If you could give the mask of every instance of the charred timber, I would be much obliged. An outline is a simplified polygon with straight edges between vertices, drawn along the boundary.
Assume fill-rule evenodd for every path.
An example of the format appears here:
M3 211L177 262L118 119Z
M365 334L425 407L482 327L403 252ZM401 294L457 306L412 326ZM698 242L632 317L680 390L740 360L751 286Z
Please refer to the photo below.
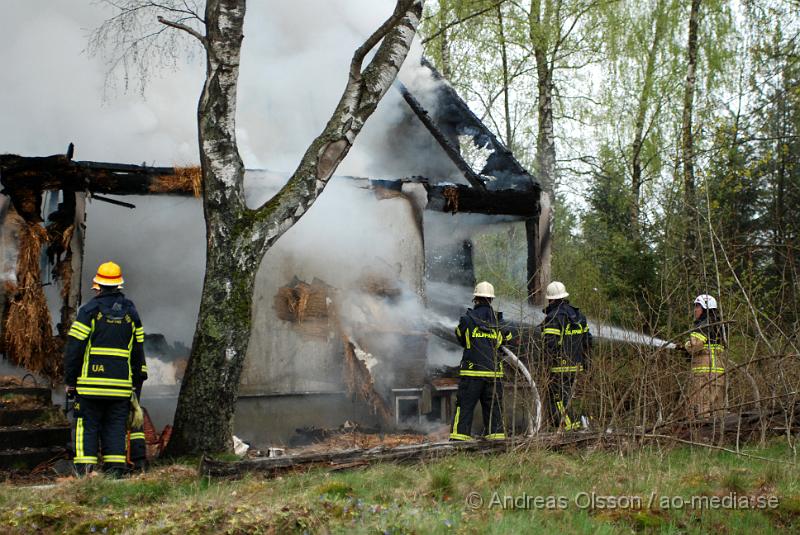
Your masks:
M156 192L180 195L192 195L193 191L191 187L172 188L168 191L155 191L158 181L175 175L176 171L173 167L154 167L96 162L76 162L71 160L68 154L42 157L28 157L6 154L0 156L0 184L2 184L2 193L9 195L16 210L28 221L41 221L41 193L47 190L122 195L144 195Z
M401 82L396 81L395 86L400 92L402 96L411 109L439 144L450 159L472 186L481 192L485 192L486 187L482 178L477 175L462 157L459 148L455 147L439 128L436 125L433 119L417 100Z
M421 58L421 65L430 70L432 77L439 82L437 86L438 96L438 111L436 123L441 131L445 129L452 132L451 136L471 136L474 145L491 151L484 167L479 171L479 175L486 176L492 176L504 181L528 188L539 189L538 181L526 171L504 144L500 142L491 130L470 109L466 103L428 60Z
M504 215L526 217L537 217L539 209L539 190L524 191L513 189L480 192L465 185L452 185L450 186L427 186L428 196L428 209L454 213L458 212L477 213L493 215Z

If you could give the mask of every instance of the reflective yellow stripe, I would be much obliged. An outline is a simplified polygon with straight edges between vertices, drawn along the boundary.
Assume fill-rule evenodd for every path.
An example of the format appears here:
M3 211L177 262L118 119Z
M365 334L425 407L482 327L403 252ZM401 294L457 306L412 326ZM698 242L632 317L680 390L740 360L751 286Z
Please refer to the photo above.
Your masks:
M138 334L144 334L144 330L143 327L138 327L136 328L135 329L135 333Z
M90 331L91 333L91 327L82 323L78 321L74 321L71 327L71 329L79 330L84 332L88 334Z
M559 373L576 372L583 371L583 365L576 365L574 366L567 366L551 367L550 370L553 373Z
M484 377L499 378L503 377L503 371L484 371L464 370L460 370L460 376L465 377Z
M86 346L85 352L84 354L83 365L82 369L81 376L88 376L89 357L92 345L91 337ZM93 332L95 325L95 320L93 317L91 325L91 329Z
M128 357L130 354L130 350L126 349L115 348L101 347L93 347L90 351L90 355L116 356L123 357Z
M461 331L459 327L456 327L455 330L457 337L459 337L459 339L462 335Z
M468 328L465 333L465 339L466 349L471 349L471 348L470 332Z
M73 460L74 465L75 464L97 464L98 460L98 457L76 456Z
M79 395L96 396L103 396L114 397L129 398L131 393L131 389L108 389L98 388L82 387L78 386L77 391Z
M132 381L129 379L118 379L98 377L79 377L77 381L78 385L84 384L91 385L99 385L114 386L129 387L132 385Z
M148 371L148 369L146 365L142 365L141 370L142 373L147 373Z
M720 367L701 366L699 367L693 367L692 370L695 373L710 373L721 374L725 372L724 368Z
M457 435L457 427L459 422L460 414L460 406L456 405L456 411L452 428L451 436L453 435Z
M467 441L468 440L472 440L472 436L455 433L451 433L449 437L450 439L457 440Z
M559 329L553 328L546 328L543 330L543 334L561 335L561 331Z
M103 458L104 462L115 463L125 463L126 461L126 456L124 455L104 455Z
M145 433L143 432L134 432L130 433L130 438L131 440L135 440L139 439L141 440L145 440Z
M77 418L76 431L76 463L78 458L86 458L84 455L84 446L83 442L84 438L84 434L83 417ZM95 461L96 463L96 456Z
M485 438L490 440L505 439L506 437L505 433L492 433L494 434L489 434L485 436Z
M76 331L71 329L68 333L68 336L71 336L76 339L80 341L86 340L89 336L88 334L85 334L79 331Z
M699 332L692 332L690 335L690 336L698 339L704 342L708 341L707 340L707 337L701 333Z
M145 342L144 341L144 337L142 336L138 336L137 334L136 338L136 342L141 343Z

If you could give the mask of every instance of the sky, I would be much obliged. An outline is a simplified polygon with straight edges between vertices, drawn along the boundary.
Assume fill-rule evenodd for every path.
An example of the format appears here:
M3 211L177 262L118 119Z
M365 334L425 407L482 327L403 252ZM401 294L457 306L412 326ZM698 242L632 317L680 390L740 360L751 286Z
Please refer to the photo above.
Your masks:
M165 165L198 163L195 110L204 75L201 47L187 38L187 45L194 47L194 59L179 63L177 69L157 71L141 95L134 80L128 92L106 87L108 68L103 58L86 53L92 30L113 13L107 5L91 0L3 0L3 15L0 19L0 122L0 152L38 156L65 152L70 141L76 144L75 159ZM279 171L293 171L308 144L323 128L345 85L347 69L353 50L392 12L392 0L264 0L249 2L245 22L240 79L237 131L242 157L247 168L268 168ZM368 133L399 121L398 96L391 91L365 131L364 139L377 137ZM353 174L373 173L368 140L358 142L340 171Z
M39 156L65 152L70 141L76 146L74 159L169 166L197 163L196 105L205 75L201 47L187 38L187 44L196 47L194 58L180 62L177 69L156 71L141 94L134 79L125 93L120 77L108 79L108 67L103 58L86 53L92 31L114 12L93 0L4 0L0 30L0 152ZM246 168L274 170L285 177L295 168L310 141L323 129L343 90L353 50L393 11L393 0L272 0L249 2L245 22L238 103L237 136ZM111 258L121 263L126 277L126 291L137 303L150 333L154 328L188 344L194 328L204 265L202 206L191 199L169 197L156 199L124 198L138 206L134 211L94 201L87 208L87 236L84 273L84 302L91 297L90 280L96 265ZM392 136L395 128L408 119L407 109L396 91L390 90L336 174L395 178L414 175L443 176L432 169L441 158L411 157ZM417 69L421 52L417 43L400 77L413 87L426 83ZM420 126L405 146L416 149L434 142ZM336 212L349 197L338 195L314 208Z

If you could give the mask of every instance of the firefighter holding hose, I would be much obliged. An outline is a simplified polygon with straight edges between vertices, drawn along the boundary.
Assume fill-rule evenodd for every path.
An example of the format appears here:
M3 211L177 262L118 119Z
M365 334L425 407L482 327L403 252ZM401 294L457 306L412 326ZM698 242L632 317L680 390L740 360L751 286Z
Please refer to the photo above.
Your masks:
M714 411L719 410L724 398L725 384L724 378L725 344L726 334L718 313L718 305L715 298L707 294L701 294L694 301L694 325L689 339L684 346L691 359L692 382L689 398L689 417L693 419L710 417Z
M549 305L544 309L545 318L540 326L544 357L550 373L549 388L551 415L555 426L567 430L577 430L588 426L588 420L584 417L577 419L571 415L570 404L576 379L585 371L592 342L592 337L585 316L566 299L569 295L563 283L554 280L546 287L546 297Z
M450 436L451 440L460 441L472 439L471 432L473 415L476 406L480 401L486 439L505 439L505 435L502 411L503 381L503 367L500 351L501 346L511 341L512 333L503 324L502 313L493 311L492 302L495 296L493 285L485 281L477 284L473 294L474 309L470 309L461 317L455 332L459 343L464 349L459 372L460 378L454 419Z

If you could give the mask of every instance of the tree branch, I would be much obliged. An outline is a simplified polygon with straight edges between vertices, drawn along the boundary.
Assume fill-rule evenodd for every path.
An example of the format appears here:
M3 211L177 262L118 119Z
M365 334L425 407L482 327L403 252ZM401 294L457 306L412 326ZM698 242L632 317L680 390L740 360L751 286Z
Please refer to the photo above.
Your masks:
M191 35L197 39L205 46L206 42L205 37L192 28L186 25L182 24L178 22L168 20L161 16L158 16L157 19L159 22L167 26L181 30Z
M398 23L405 15L409 8L414 2L414 0L398 0L392 15L374 32L367 39L355 52L351 61L350 74L351 78L355 80L360 79L363 61L366 56Z
M436 38L449 29L453 27L461 24L473 18L480 16L501 6L507 0L500 0L488 7L466 16L449 23L430 36L422 40L420 44L424 45Z
M302 216L315 201L326 185L338 165L347 154L366 121L376 108L378 103L392 85L409 50L422 15L423 0L397 0L395 11L354 53L349 79L338 104L330 119L322 132L309 146L296 170L283 188L271 199L255 210L248 210L250 230L258 235L253 249L255 254L261 254ZM380 46L366 68L362 72L361 65L365 56L380 41Z

